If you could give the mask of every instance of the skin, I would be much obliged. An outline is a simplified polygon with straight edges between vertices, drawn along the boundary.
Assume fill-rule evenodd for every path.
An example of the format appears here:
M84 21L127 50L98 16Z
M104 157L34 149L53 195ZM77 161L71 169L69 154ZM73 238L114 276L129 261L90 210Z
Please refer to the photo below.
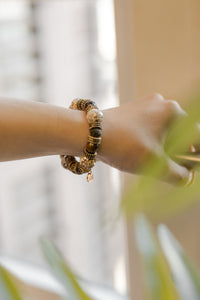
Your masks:
M131 173L141 174L145 162L152 159L156 161L161 159L164 160L164 171L161 179L174 184L182 182L185 183L191 175L191 172L186 168L177 164L168 157L164 151L163 146L165 142L165 137L170 124L177 118L185 117L186 113L182 109L176 101L163 99L165 98L161 94L155 93L144 98L124 104L116 108L104 111L104 128L103 133L102 148L100 151L100 160L117 168L120 170Z
M183 180L187 181L190 172L186 168L175 163L166 156L163 149L163 145L167 129L171 121L175 118L186 114L175 101L167 100L160 94L154 94L142 99L136 100L112 109L104 110L102 142L98 155L98 160L106 163L120 170L131 173L141 173L141 169L146 159L152 158L159 159L164 156L166 168L165 174L162 179L172 182L177 182ZM47 104L36 102L29 102L10 99L0 99L0 136L1 140L0 155L0 161L4 161L41 156L67 154L76 156L80 156L87 140L88 133L89 133L87 120L84 112L72 110Z

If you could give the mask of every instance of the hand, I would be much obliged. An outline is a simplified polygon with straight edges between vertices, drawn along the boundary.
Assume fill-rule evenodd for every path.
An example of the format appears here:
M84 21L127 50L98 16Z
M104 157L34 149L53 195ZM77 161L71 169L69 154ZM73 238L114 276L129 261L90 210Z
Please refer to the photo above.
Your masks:
M130 102L115 108L109 109L104 111L103 129L102 142L98 158L102 161L125 172L140 174L141 173L145 163L150 159L160 160L164 158L165 162L165 170L162 176L162 179L175 183L183 180L187 181L189 177L190 173L188 169L176 163L167 156L163 148L167 131L169 126L174 119L185 116L187 115L181 108L177 102L172 100L165 100L163 96L159 94L154 94L139 100Z

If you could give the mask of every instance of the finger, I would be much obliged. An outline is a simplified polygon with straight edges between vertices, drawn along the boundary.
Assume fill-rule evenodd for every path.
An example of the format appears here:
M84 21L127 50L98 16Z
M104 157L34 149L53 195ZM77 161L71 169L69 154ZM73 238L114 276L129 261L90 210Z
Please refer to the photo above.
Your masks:
M165 105L168 117L168 121L169 123L173 121L178 119L182 119L187 117L187 113L185 112L177 101L173 100L166 100L165 103Z
M165 101L165 99L163 95L159 93L154 93L146 97L146 99L154 99L158 101Z
M191 177L193 174L192 172L185 167L176 163L176 162L169 158L166 158L166 163L165 168L163 174L163 180L174 185L178 185L182 186L186 185L190 183L192 179Z
M196 150L195 152L199 152L199 148L198 146L200 139L200 130L199 126L196 121L193 117L193 115L187 114L176 101L172 100L166 100L166 104L169 116L166 128L167 128L167 133L164 142L164 147L167 154L177 162L188 167L193 165L193 163L188 164L185 159L183 162L178 158L178 155L184 155L192 152L191 145L193 145Z
M145 166L141 173L146 176L156 178L174 185L184 185L188 182L191 175L191 171L186 168L186 167L179 164L172 160L163 150L163 149L158 146L159 147L154 147L154 151L150 152L146 160Z
M147 102L151 101L159 103L160 102L164 102L165 100L164 96L162 94L158 93L155 93L148 95L137 100L140 102Z

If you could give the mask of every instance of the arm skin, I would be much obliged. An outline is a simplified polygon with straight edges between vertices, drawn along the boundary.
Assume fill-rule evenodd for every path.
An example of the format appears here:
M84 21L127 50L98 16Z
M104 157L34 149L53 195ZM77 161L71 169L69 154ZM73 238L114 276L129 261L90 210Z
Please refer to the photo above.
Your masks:
M76 156L80 156L86 143L89 130L86 118L84 112L72 110L47 104L36 102L30 102L7 99L0 99L0 138L1 142L0 151L0 161L14 160L19 159L41 156L67 154ZM145 98L127 103L118 107L110 109L104 111L102 141L97 159L123 171L133 173L138 173L145 159L152 157L160 158L163 153L163 140L168 126L171 119L184 113L176 101L165 100L160 94L154 94ZM189 173L186 168L178 165L166 157L166 174L164 180L171 181L177 181L187 177Z
M66 153L79 156L87 139L88 131L88 127L84 112L74 111L64 108L38 102L30 102L6 99L0 99L0 138L1 142L0 151L0 161L14 160L39 156L54 155L64 154Z

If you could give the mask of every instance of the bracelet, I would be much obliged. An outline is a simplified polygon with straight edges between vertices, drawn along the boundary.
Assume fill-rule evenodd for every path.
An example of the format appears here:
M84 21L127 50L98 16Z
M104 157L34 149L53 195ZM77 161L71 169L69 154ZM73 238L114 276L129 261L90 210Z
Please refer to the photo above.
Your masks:
M84 149L83 154L80 159L79 163L74 156L66 155L61 155L61 163L64 168L69 170L75 174L80 175L84 173L88 173L87 176L87 181L90 182L93 180L93 175L91 170L94 166L96 162L97 152L101 143L102 127L103 114L98 108L94 101L81 99L74 99L71 104L69 108L74 109L85 111L89 126L89 133L86 145Z

